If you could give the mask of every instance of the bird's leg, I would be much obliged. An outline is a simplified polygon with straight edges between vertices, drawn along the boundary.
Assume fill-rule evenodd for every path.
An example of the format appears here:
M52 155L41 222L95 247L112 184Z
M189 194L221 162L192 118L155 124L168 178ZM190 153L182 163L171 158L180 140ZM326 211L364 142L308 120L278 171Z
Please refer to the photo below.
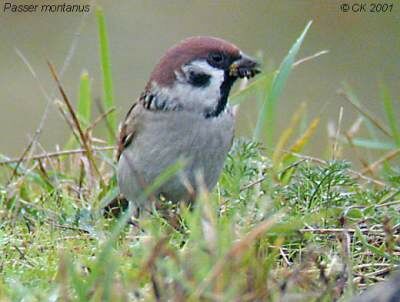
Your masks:
M123 195L119 194L106 206L104 207L104 211L103 215L107 218L118 217L129 207L129 202Z

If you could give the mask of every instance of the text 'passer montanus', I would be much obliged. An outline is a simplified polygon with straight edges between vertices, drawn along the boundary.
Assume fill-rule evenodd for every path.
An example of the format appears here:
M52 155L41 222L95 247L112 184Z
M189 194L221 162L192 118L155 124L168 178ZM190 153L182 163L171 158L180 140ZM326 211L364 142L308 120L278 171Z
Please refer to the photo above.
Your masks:
M216 184L228 152L231 148L234 132L234 114L227 103L230 89L237 78L252 77L258 72L257 63L239 50L235 45L218 38L198 36L186 39L168 50L154 69L144 91L137 102L130 108L121 127L118 150L118 169L117 178L121 194L140 208L146 207L149 201L143 200L143 189L154 181L161 173L181 159L186 159L186 164L182 170L159 187L152 195L157 197L162 196L166 199L175 202L183 201L190 202L194 200L198 187L196 175L201 173L205 187L210 191Z

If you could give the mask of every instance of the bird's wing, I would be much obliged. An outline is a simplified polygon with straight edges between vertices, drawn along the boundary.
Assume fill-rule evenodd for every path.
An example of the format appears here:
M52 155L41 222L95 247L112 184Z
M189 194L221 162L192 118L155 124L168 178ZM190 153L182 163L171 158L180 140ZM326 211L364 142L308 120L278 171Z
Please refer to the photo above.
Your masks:
M121 124L118 141L117 154L117 159L118 161L124 149L131 144L134 138L137 131L139 120L140 122L140 112L143 108L142 103L142 95L138 101L133 104L128 111L122 124Z
M180 109L179 104L171 102L170 106L167 106L165 101L163 102L157 102L156 98L153 94L146 90L139 98L130 108L120 128L118 143L117 154L117 159L118 161L124 149L131 144L140 126L143 122L144 111L172 111Z

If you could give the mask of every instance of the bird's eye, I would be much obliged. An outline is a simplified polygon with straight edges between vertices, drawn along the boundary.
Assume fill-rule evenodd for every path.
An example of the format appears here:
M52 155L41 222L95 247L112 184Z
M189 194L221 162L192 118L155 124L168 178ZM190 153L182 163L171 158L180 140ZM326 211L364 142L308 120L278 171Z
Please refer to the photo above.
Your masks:
M211 53L209 56L210 59L212 63L216 64L220 64L222 63L224 58L222 53L216 52L215 53Z

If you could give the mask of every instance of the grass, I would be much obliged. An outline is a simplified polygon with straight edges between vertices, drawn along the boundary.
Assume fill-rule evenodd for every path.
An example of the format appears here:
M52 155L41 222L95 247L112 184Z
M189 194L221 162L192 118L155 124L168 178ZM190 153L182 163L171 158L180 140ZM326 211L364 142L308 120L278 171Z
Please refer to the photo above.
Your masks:
M98 25L100 53L102 74L103 80L103 97L104 111L108 111L114 107L114 97L112 76L111 67L111 62L108 43L108 36L106 28L106 24L103 10L99 6L96 10L96 14ZM109 132L108 139L109 143L111 144L115 143L115 130L117 126L115 112L110 112L106 117Z
M274 76L271 85L266 94L266 98L260 111L259 116L257 120L257 124L254 133L254 138L258 140L262 139L262 135L267 133L266 141L268 145L272 144L274 132L275 118L275 109L277 101L279 96L282 92L286 81L293 67L295 60L297 54L309 28L310 28L312 21L308 22L308 23L298 39L293 45L288 54L283 60L281 65Z
M76 114L66 94L60 107L79 144L76 149L43 154L34 158L10 159L2 155L0 193L0 301L278 301L294 299L298 301L345 301L369 286L383 279L399 266L400 214L400 168L398 164L398 128L394 102L386 86L381 90L388 126L366 111L347 85L341 94L357 107L360 115L349 130L336 131L329 149L335 147L335 156L327 159L311 157L300 153L313 141L313 135L319 124L318 117L310 121L305 118L306 106L301 105L271 148L249 139L237 138L227 159L217 188L212 192L203 191L193 209L166 203L167 212L180 214L179 228L175 228L156 211L140 219L140 228L127 225L131 209L118 219L105 219L100 208L118 193L114 172L115 165L109 150L92 137L92 129L110 115L113 105L104 99L105 112L91 121L91 99L89 76L83 72ZM242 90L232 94L231 102L245 102L249 95L259 95L262 116L274 115L279 93L274 97L275 106L268 105L274 85L282 86L294 63L295 50L299 48L308 26L295 44L279 70L271 74L265 73ZM340 158L340 150L350 148L359 154L364 170L355 172L352 164ZM178 170L183 162L163 173L153 185L153 189ZM382 150L372 158L365 158L364 150L370 151L380 145ZM359 137L360 129L364 124L368 130L368 137ZM100 31L105 32L103 15L98 13ZM275 124L258 129L260 138ZM109 66L109 55L102 54L102 64ZM102 52L107 48L104 36L100 41ZM108 87L112 87L111 73L108 73ZM266 125L261 116L257 124Z

